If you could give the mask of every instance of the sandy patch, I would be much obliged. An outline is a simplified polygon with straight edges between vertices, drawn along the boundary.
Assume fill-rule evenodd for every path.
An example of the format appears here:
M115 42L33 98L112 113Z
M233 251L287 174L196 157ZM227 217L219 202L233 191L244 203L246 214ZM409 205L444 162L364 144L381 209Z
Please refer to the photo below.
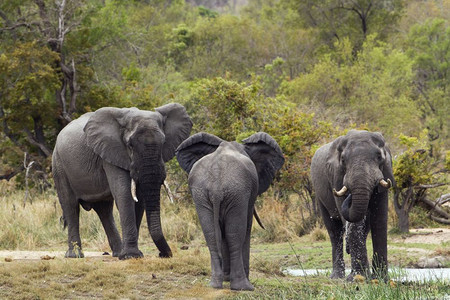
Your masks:
M415 243L436 244L440 244L446 242L450 242L450 228L428 228L424 229L411 229L409 234L399 238L402 242L407 243Z
M13 260L45 260L57 258L64 258L65 251L20 251L0 250L0 262L4 262L12 259ZM84 252L85 257L112 257L109 255L103 255L102 256L103 252Z

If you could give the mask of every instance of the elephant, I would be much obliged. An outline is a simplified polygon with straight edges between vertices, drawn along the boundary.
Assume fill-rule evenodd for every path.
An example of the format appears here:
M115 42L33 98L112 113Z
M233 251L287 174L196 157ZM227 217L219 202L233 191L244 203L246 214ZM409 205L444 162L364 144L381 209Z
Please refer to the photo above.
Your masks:
M355 275L359 274L367 278L371 277L367 255L366 242L369 231L371 231L373 245L372 276L386 280L388 267L387 252L388 189L395 184L392 168L392 156L381 133L362 130L351 130L345 135L339 137L332 142L320 147L314 154L311 164L311 178L314 191L332 246L332 252L333 270L330 278L345 278L345 267L343 257L343 238L346 234L346 251L351 257L351 273L347 276L347 281L353 281Z
M284 159L281 149L271 136L263 132L256 133L244 140L242 144L233 141L227 142L211 134L200 132L185 140L178 148L176 154L179 164L188 174L188 182L205 239L210 252L211 264L211 280L210 285L214 288L223 288L223 280L230 281L231 290L255 290L249 279L249 268L250 236L256 198L268 189L276 173L284 163Z
M175 157L175 151L179 144L191 134L192 122L184 107L176 103L170 103L151 111L127 108L104 107L92 112L87 113L69 123L58 135L52 157L52 170L56 188L63 214L64 226L68 226L68 249L65 256L70 258L83 257L82 247L79 230L79 221L80 205L86 210L94 209L101 221L114 257L121 259L136 258L144 256L138 247L138 238L141 221L145 209L149 232L162 257L172 257L172 252L162 232L160 216L160 190L166 176L164 163ZM113 216L114 202L118 208L123 239L117 230Z

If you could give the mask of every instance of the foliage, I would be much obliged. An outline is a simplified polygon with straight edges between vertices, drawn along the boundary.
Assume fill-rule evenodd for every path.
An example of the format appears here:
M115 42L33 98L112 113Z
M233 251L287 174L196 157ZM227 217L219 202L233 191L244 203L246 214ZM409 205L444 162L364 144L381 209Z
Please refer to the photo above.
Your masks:
M411 27L407 41L408 48L407 52L414 62L413 68L415 71L416 96L418 106L422 112L424 120L424 124L428 130L429 138L433 142L434 146L441 146L448 147L450 134L449 130L450 126L449 113L449 105L450 93L448 87L450 84L450 22L443 19L427 19L423 24L417 24ZM439 155L439 148L432 154Z
M322 111L318 113L321 118L340 124L344 127L348 127L353 123L362 124L366 123L372 128L378 128L386 135L392 135L396 132L414 133L418 132L419 116L414 103L411 98L413 78L413 74L410 61L405 54L384 43L375 41L373 36L369 36L356 57L352 53L351 43L345 39L336 45L337 50L332 55L326 54L314 67L311 72L301 75L294 80L285 82L283 86L283 93L290 100L306 107L320 107Z
M427 195L428 189L442 185L448 184L443 177L438 171L440 161L430 155L430 145L427 137L428 133L425 129L419 137L408 137L404 135L399 136L400 143L406 146L406 150L395 158L393 164L393 170L396 183L394 187L394 204L395 210L398 216L398 226L401 232L409 232L409 214L413 207L417 203Z

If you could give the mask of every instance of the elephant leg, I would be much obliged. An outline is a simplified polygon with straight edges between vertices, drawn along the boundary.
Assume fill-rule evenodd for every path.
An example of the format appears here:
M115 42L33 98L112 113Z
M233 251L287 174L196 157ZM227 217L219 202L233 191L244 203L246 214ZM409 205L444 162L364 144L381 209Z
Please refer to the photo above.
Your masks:
M229 247L227 242L226 239L223 239L222 242L222 261L223 277L223 281L229 282L230 280L230 258Z
M54 177L55 185L57 189L58 196L62 209L63 213L64 225L68 227L68 249L66 253L65 252L65 257L70 258L80 258L84 257L79 230L79 222L80 206L76 197L72 190L70 189L70 185L69 183L63 174L59 173L55 167L54 173Z
M254 201L251 201L251 204L248 209L247 222L247 228L246 235L243 247L243 258L244 268L246 275L247 278L249 278L249 270L250 250L250 245L251 233L253 218L253 214L254 206L253 208Z
M98 215L100 219L107 236L109 244L111 248L114 257L118 257L122 249L122 243L120 235L117 229L113 215L113 211L114 201L106 201L93 203L92 207Z
M340 218L336 219L331 218L330 214L326 208L323 204L319 202L319 205L325 226L329 235L332 246L332 254L333 270L330 278L335 279L340 278L344 278L345 274L345 265L343 257L343 244L344 226Z
M250 282L248 278L248 271L246 272L244 264L244 255L249 249L249 240L247 243L246 238L248 234L247 226L248 214L248 209L247 205L237 205L231 209L230 209L225 217L225 238L227 241L229 247L230 259L230 288L233 290L254 290L254 286ZM245 250L244 246L247 247Z
M347 236L346 241L350 256L351 256L351 265L352 269L350 274L347 278L347 281L353 281L354 276L357 274L361 275L367 278L370 276L369 264L368 261L366 243L367 236L370 228L368 225L369 217L365 217L361 222L355 223L347 223Z
M370 227L372 238L373 249L372 272L372 276L386 280L388 280L388 271L387 248L387 227L388 205L388 197L387 192L383 193L380 193L373 203L373 207L369 207L370 215Z
M197 212L202 230L210 253L211 263L211 280L210 285L214 288L219 289L223 288L223 284L224 276L222 268L222 259L219 252L222 249L218 249L218 244L216 240L215 228L214 221L213 211L212 207L206 206L198 203L207 203L208 201L204 195L199 196L199 193L192 192L193 196L195 200ZM200 196L202 200L199 199Z
M104 163L103 167L104 167L110 189L113 196L119 212L123 238L122 249L119 259L138 258L143 256L142 252L138 249L138 233L136 225L135 205L131 195L131 179L129 173L126 171L110 164Z

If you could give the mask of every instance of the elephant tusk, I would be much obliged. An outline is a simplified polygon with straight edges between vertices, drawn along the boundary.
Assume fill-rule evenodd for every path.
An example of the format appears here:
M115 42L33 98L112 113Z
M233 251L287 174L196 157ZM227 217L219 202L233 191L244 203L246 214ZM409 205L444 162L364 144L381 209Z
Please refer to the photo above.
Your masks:
M138 199L136 195L136 184L133 178L131 181L131 193L132 197L135 202L138 202Z
M333 194L338 197L344 196L347 191L347 187L344 185L341 189L340 191L336 191L333 187Z
M392 183L390 179L388 177L387 182L383 179L380 180L379 184L383 187L389 189L392 185Z

